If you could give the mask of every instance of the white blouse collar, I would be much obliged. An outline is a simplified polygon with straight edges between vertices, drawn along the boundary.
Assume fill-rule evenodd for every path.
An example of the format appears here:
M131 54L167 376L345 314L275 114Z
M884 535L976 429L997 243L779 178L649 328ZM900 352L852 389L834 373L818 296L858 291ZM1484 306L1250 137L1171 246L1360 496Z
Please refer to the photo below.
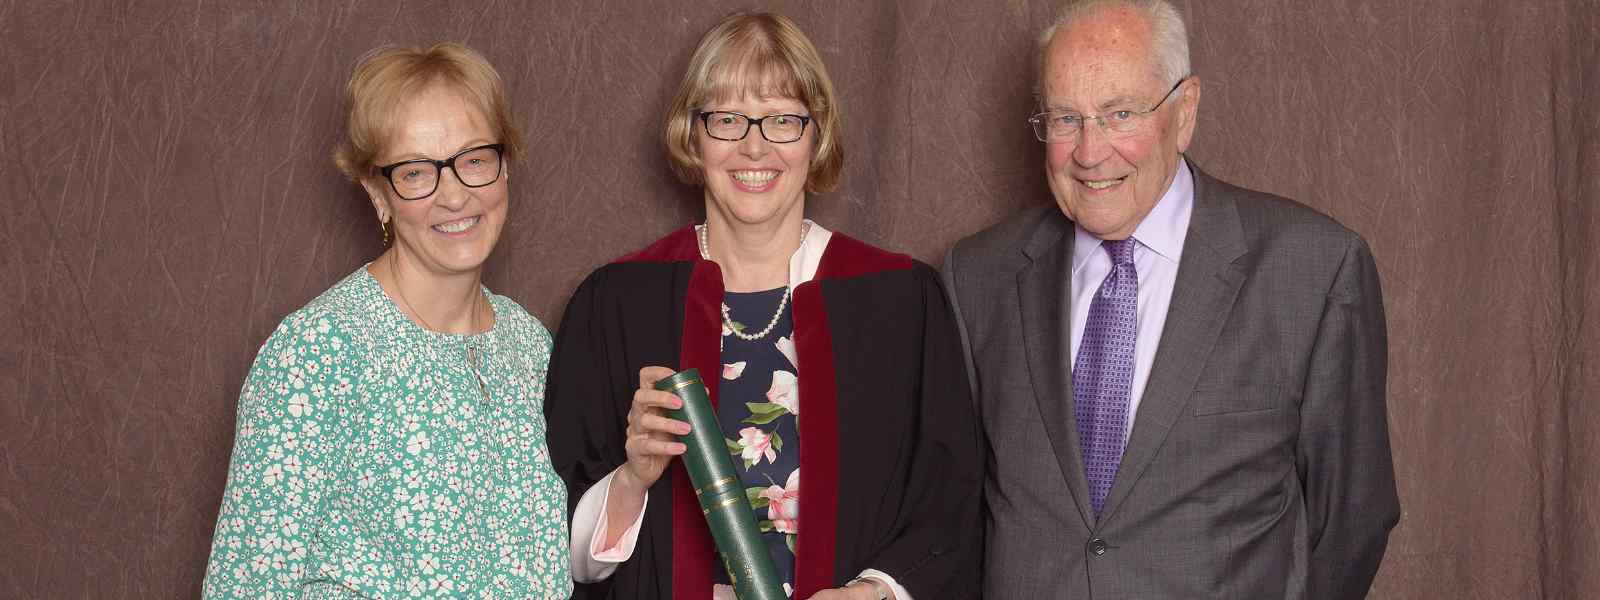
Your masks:
M794 289L802 283L809 281L814 278L823 255L833 233L807 218L805 221L810 227L804 241L791 257L789 268L789 281L790 289Z

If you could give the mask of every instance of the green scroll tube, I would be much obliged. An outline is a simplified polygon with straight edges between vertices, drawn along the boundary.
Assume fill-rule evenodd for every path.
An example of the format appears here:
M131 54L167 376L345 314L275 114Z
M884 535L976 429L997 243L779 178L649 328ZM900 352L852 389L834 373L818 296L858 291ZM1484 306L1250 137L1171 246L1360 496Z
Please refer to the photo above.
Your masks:
M690 368L658 381L654 388L674 393L683 401L682 409L666 411L668 417L688 423L692 432L679 438L687 447L683 460L714 541L732 581L737 595L742 600L783 600L787 598L766 546L758 530L757 522L732 461L706 390L697 370Z

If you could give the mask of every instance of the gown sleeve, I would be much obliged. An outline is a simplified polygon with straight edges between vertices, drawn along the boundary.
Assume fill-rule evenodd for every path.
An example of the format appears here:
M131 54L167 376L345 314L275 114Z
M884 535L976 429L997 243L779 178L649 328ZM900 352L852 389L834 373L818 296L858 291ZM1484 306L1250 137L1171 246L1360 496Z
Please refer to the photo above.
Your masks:
M893 577L894 582L918 598L952 598L977 597L983 548L983 519L981 511L984 455L979 442L979 425L971 399L961 343L952 311L943 290L931 268L918 265L923 308L921 369L913 383L918 386L919 409L909 432L916 440L906 480L908 487L893 538L871 563L874 568Z

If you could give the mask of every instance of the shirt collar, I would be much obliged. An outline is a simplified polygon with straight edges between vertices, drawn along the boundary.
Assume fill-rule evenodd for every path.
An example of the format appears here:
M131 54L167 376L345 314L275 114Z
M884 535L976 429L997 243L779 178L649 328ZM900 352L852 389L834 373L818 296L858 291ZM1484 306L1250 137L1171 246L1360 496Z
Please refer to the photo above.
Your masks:
M1174 264L1179 262L1194 201L1194 191L1192 174L1185 160L1179 159L1172 182L1157 204L1136 228L1132 236L1139 244ZM1071 270L1076 273L1099 248L1102 240L1075 224L1074 249Z
M817 224L809 219L805 219L805 223L809 224L810 228L802 244L791 256L789 267L789 282L791 290L814 278L822 257L831 238L832 232Z

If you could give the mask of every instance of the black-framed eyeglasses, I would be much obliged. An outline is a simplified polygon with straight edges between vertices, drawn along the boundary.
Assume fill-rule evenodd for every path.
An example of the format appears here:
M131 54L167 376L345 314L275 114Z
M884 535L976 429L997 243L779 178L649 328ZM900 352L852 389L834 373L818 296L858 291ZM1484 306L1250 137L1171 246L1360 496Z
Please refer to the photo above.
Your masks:
M797 141L803 136L811 117L802 115L788 114L774 114L756 119L740 113L727 111L703 111L698 114L707 135L715 139L727 141L740 141L746 137L752 125L759 129L763 138L774 143L789 143Z
M404 161L378 167L379 171L391 184L392 189L404 200L416 200L424 198L436 192L443 168L449 167L460 183L469 188L479 188L493 183L499 179L503 170L502 159L504 145L498 143L467 148L446 159L438 160L424 158Z
M1084 115L1071 111L1047 111L1032 115L1028 119L1038 140L1047 143L1067 143L1076 142L1085 122L1090 120L1097 121L1103 130L1113 137L1125 137L1139 131L1140 127L1147 121L1147 117L1161 108L1189 77L1185 77L1176 82L1173 86L1154 107L1144 111L1128 110L1115 110L1102 115Z

